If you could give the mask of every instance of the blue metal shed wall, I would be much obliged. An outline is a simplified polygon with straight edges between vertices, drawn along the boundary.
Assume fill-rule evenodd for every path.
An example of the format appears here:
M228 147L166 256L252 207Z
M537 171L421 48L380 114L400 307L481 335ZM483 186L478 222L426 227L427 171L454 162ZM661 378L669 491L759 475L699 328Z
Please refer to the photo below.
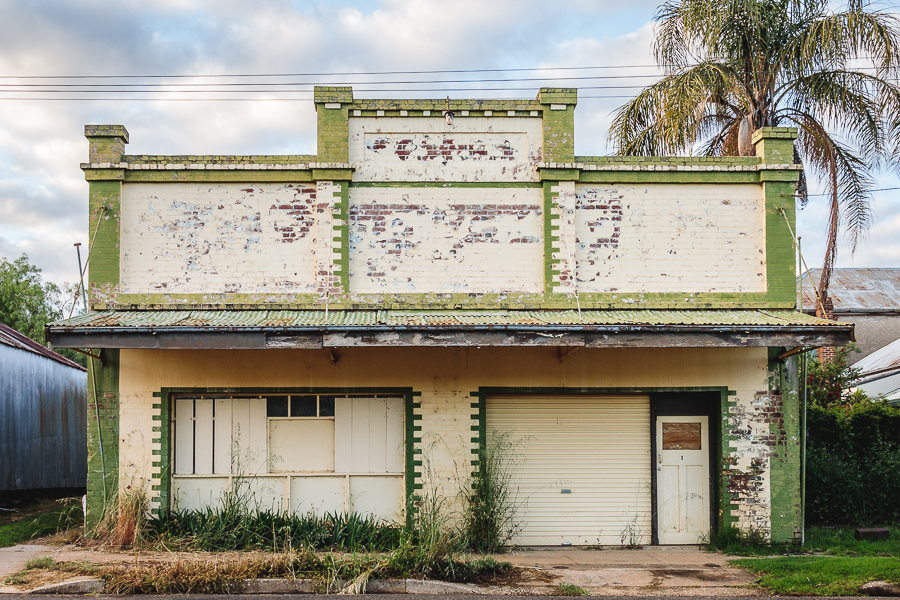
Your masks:
M30 352L0 344L0 491L52 488L85 487L87 467L86 444L86 407L87 373Z

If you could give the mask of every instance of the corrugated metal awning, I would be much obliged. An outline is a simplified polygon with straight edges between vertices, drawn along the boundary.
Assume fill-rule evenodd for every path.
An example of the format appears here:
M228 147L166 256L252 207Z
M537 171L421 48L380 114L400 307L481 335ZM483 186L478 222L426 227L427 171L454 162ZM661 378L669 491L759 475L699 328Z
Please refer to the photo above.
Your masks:
M48 325L48 338L54 346L101 348L303 348L370 345L455 346L507 345L606 346L807 346L842 345L852 340L853 324L822 320L806 314L785 310L520 310L159 310L155 311L107 311L90 313Z

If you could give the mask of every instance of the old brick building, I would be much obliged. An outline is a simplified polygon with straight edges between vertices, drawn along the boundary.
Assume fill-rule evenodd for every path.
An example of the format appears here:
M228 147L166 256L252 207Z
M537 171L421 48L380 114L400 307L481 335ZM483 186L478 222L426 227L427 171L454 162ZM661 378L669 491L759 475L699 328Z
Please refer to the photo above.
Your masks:
M95 238L90 264L91 313L50 327L53 345L94 348L100 354L91 383L90 440L90 515L97 516L104 487L146 486L156 509L213 505L238 477L249 478L258 506L273 510L347 510L400 519L419 490L453 496L470 478L481 452L499 431L516 442L522 544L617 544L626 528L642 543L692 543L715 527L759 528L777 541L796 540L801 528L801 402L794 349L846 343L853 327L796 312L793 191L799 167L792 164L792 129L762 129L753 136L758 156L743 158L622 158L574 156L575 89L542 89L536 100L357 100L349 88L317 88L318 150L316 156L126 156L128 135L123 126L88 126L91 235Z

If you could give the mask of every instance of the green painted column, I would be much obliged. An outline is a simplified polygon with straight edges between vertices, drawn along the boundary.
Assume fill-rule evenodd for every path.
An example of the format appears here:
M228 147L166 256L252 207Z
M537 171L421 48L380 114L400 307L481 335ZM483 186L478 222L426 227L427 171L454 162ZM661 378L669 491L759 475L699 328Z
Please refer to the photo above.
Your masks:
M116 349L104 349L100 354L102 362L91 358L88 363L88 371L87 454L88 458L87 479L87 510L86 519L89 532L103 516L104 509L117 496L118 480L119 435L119 377L120 351Z
M537 98L543 106L543 162L568 163L574 162L575 157L574 138L574 110L577 103L577 90L573 88L541 88Z
M773 306L796 306L796 264L793 239L796 232L795 203L796 186L800 171L793 167L793 145L798 133L792 128L765 128L755 131L752 138L757 156L761 159L760 174L766 209L766 257L768 302Z

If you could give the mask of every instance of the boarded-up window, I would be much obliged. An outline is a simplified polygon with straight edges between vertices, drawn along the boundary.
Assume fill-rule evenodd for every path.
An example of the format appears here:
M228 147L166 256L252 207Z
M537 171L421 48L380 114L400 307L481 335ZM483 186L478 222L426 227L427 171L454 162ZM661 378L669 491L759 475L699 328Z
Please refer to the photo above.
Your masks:
M213 395L179 396L174 399L174 458L176 475L242 474L251 476L269 473L344 473L402 474L404 470L404 400L398 397L344 396L306 394L248 395Z
M697 422L691 423L662 423L662 450L701 450L701 423Z

